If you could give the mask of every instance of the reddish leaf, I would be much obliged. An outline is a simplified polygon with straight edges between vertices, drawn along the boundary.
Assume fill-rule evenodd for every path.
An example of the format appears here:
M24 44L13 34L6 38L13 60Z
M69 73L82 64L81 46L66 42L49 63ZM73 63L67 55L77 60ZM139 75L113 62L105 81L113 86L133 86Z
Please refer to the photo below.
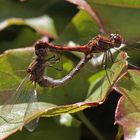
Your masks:
M120 99L118 103L118 105L116 110L115 119L116 117L116 122L122 126L123 127L124 135L125 140L139 140L140 138L140 93L139 95L140 87L140 71L134 70L129 70L126 74L116 86L116 90L123 94L123 95Z

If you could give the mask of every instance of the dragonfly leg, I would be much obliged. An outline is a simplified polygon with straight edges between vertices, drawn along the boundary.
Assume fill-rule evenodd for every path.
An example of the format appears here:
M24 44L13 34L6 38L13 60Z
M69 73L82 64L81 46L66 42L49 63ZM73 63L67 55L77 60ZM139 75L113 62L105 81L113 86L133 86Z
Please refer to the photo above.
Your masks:
M106 56L106 52L105 54L104 52L102 61L101 66L103 68L104 68Z
M107 71L107 64L109 55L108 57L108 50L105 54L104 52L105 56L104 59L105 65L104 63L104 68L107 78L108 81L111 86L111 82Z
M78 75L78 73L85 65L93 56L92 54L88 54L88 55L85 54L84 56L77 65L73 68L71 72L62 78L60 79L54 79L50 77L46 76L43 76L42 79L41 78L39 82L38 80L38 84L43 87L56 87L61 86L65 84L71 80L77 73Z
M111 51L109 49L108 51L109 57L111 62L114 63L115 61Z
M62 71L63 70L63 66L60 68L58 68L52 65L60 62L60 57L56 57L55 55L46 60L45 66L47 66L55 69L59 71ZM49 61L48 62L48 60L49 60Z
M60 57L58 57L55 55L52 56L45 61L58 61L56 62L60 61Z
M55 70L62 71L64 69L62 68L58 68L50 64L48 65L46 66L48 66L55 69Z

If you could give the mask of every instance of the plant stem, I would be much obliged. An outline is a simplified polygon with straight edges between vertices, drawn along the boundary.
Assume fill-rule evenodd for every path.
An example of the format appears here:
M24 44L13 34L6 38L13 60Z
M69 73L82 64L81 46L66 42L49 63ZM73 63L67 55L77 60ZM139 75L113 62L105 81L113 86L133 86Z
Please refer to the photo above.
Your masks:
M79 118L82 122L92 133L92 134L98 138L98 140L105 140L105 139L97 129L88 119L84 114L82 111L78 113L77 114Z

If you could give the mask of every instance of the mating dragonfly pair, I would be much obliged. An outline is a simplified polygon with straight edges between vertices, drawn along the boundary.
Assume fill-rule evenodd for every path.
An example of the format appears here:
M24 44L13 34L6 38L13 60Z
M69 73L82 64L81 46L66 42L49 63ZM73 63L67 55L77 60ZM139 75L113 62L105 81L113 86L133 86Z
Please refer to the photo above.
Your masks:
M111 58L113 62L112 55L110 49L115 47L118 48L122 43L123 39L121 35L117 34L112 34L108 35L98 35L90 41L85 45L81 46L69 47L71 46L66 47L54 45L45 41L40 41L35 44L35 53L36 57L29 66L27 70L27 76L23 80L18 87L15 92L6 102L2 107L0 113L0 118L1 118L8 123L12 124L16 123L23 122L23 126L25 125L25 126L29 131L33 131L36 127L39 120L39 118L33 119L30 123L26 125L25 120L25 119L31 112L32 108L37 108L36 104L35 104L37 101L37 97L36 84L40 85L42 87L52 87L52 88L56 87L61 86L70 81L85 65L93 56L94 53L99 53L103 52L104 54L102 62L102 67L103 65L105 70L106 68L106 64L110 57ZM53 64L57 63L60 59L53 56L49 58L46 57L50 51L74 51L83 52L84 56L80 61L67 75L60 79L53 79L53 78L46 75L44 75L45 69L45 68L53 66ZM21 114L15 114L15 109L18 103L26 103L26 107L24 107L24 109ZM22 120L16 120L17 115L21 115ZM29 84L29 80L30 82L32 84Z

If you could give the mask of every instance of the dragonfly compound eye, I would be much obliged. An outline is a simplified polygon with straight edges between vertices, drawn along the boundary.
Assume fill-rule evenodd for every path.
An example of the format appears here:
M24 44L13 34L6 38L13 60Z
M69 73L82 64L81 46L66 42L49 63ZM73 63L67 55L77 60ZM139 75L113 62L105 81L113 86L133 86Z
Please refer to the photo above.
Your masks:
M114 43L114 47L116 47L117 48L121 46L119 45L121 45L123 41L123 37L119 34L115 34L111 33L110 36L111 39Z
M40 48L46 48L46 42L42 41L38 41L35 45L35 49L38 50Z
M46 42L42 41L38 41L35 45L35 54L39 57L45 57L47 55L47 51Z

